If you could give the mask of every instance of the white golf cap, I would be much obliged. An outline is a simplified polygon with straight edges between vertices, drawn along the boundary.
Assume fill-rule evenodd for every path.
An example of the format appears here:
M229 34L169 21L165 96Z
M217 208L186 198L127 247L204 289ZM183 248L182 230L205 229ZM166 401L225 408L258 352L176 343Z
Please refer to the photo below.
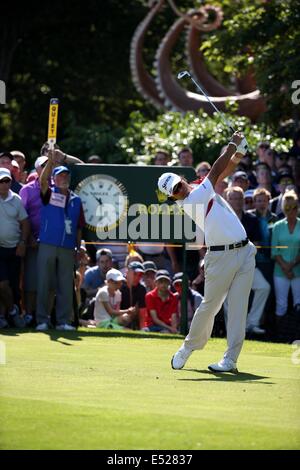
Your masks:
M168 196L172 196L173 193L173 189L177 183L178 184L181 180L181 177L178 175L174 173L169 172L167 173L162 174L158 180L158 187L160 191Z
M41 156L37 158L34 165L36 170L37 169L40 168L44 163L48 161L48 157L45 156Z
M19 169L20 168L18 162L16 160L12 160L11 164L13 165L11 166L15 166L14 167Z
M0 168L0 180L7 178L10 178L8 179L12 180L12 178L10 170L9 170L5 168Z
M112 268L106 274L106 280L121 281L125 280L124 276L123 275L119 270Z

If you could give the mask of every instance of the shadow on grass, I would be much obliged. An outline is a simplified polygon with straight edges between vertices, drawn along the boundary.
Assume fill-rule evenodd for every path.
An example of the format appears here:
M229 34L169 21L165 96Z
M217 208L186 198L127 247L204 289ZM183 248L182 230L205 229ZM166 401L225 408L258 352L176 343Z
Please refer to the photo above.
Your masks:
M34 333L37 335L43 334L49 336L52 341L57 341L66 346L70 346L73 345L60 339L62 338L73 341L80 341L86 337L108 337L127 338L150 339L160 339L164 340L175 339L181 339L184 337L180 335L156 333L152 333L135 330L131 330L91 329L83 328L73 331L58 331L54 329L50 329L44 332L36 332L35 329L22 329L9 328L0 330L0 333L4 336L20 336L27 333Z
M265 384L275 384L271 382L262 381L261 380L270 378L266 376L255 375L257 374L246 373L240 372L235 374L229 372L217 373L204 369L205 370L191 369L183 369L186 371L195 372L197 373L209 375L209 377L203 378L187 378L177 379L180 381L191 381L195 382L212 381L238 382L242 382L249 383L255 381L261 381L258 383Z

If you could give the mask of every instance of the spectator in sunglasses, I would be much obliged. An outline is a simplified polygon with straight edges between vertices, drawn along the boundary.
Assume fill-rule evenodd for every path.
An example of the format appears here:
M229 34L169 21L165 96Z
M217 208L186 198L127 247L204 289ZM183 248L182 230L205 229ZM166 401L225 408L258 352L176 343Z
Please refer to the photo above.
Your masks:
M209 172L211 168L211 165L208 163L210 162L202 161L204 162L200 162L196 167L196 173L199 178L205 177Z
M283 196L283 201L282 205L285 218L275 223L273 227L272 236L272 256L275 261L274 280L276 299L276 314L278 321L278 327L280 330L280 318L286 314L288 306L288 293L291 286L292 291L294 308L296 313L300 315L300 219L298 216L299 200L297 195L294 190L289 190Z

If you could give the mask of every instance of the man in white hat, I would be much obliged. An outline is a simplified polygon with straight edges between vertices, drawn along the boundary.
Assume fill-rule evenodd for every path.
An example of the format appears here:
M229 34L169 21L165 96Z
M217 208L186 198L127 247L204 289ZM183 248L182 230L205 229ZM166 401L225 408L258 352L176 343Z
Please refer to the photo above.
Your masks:
M184 179L173 173L165 173L159 179L158 184L159 190L176 201L195 222L203 236L207 249L205 257L205 276L204 299L194 315L189 332L183 344L173 357L171 363L174 370L183 368L190 355L194 350L203 348L211 335L215 316L220 309L226 296L228 295L229 310L228 314L227 333L228 348L220 362L210 365L209 369L215 372L237 372L236 363L244 342L248 300L254 274L256 248L248 239L244 228L235 213L222 197L215 193L214 188L218 180L228 168L233 169L247 151L247 143L242 134L235 132L224 151L214 164L206 178L197 186L190 184ZM202 210L203 218L198 217Z

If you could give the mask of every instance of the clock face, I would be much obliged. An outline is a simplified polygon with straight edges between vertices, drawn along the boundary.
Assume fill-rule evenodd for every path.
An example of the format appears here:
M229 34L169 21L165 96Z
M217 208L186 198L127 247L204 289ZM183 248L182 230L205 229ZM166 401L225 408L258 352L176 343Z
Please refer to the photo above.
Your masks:
M97 174L86 178L79 183L74 192L81 198L83 207L87 228L94 231L110 231L120 224L127 214L128 204L127 192L124 186L115 178L107 175Z

